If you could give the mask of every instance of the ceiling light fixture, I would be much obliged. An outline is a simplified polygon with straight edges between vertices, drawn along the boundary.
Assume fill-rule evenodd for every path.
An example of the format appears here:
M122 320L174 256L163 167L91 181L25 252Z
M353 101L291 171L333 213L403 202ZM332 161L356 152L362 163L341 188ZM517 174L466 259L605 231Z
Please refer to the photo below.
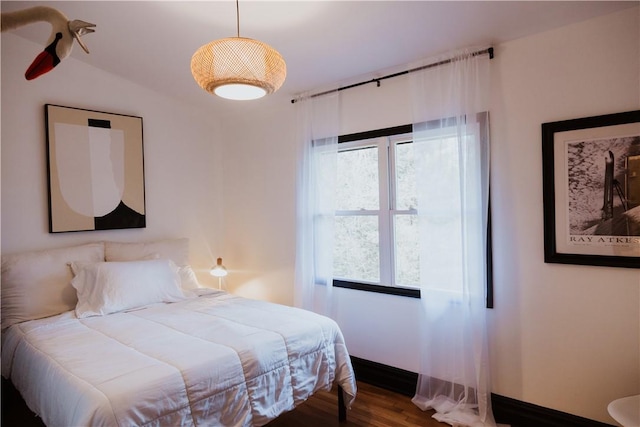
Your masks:
M237 24L237 37L232 37L216 40L200 47L194 54L191 61L191 71L196 82L206 91L227 99L244 100L256 99L277 91L282 85L286 77L286 65L284 60L278 52L270 46L257 40L240 37L239 24L239 6L236 0Z

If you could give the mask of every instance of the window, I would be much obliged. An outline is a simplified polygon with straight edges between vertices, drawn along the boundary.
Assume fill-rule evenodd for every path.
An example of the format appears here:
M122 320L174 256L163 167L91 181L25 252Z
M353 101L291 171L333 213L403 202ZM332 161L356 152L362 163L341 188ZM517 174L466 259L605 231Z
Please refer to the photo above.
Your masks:
M416 182L411 129L409 125L340 137L337 170L338 187L336 197L334 257L334 285L373 291L419 297L419 256Z
M420 252L417 208L418 204L416 169L411 125L340 136L337 160L337 186L335 220L334 263L333 268L334 286L420 298ZM490 224L487 246L487 307L492 307L491 259ZM455 138L455 127L448 128L438 121L434 126L434 137L446 145L449 134ZM443 212L443 221L456 222L456 216Z

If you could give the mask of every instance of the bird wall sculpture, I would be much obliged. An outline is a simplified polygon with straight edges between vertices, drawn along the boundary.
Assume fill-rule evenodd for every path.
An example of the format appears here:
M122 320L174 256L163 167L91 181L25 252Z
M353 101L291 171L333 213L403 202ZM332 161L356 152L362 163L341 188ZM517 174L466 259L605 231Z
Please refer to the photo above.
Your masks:
M38 22L49 22L52 27L51 35L46 43L46 48L34 60L25 73L26 80L32 80L50 71L72 52L74 38L85 52L89 53L88 49L81 39L83 35L94 32L95 25L81 20L69 20L62 12L47 6L36 6L27 9L11 12L1 13L1 32L9 31L30 24Z

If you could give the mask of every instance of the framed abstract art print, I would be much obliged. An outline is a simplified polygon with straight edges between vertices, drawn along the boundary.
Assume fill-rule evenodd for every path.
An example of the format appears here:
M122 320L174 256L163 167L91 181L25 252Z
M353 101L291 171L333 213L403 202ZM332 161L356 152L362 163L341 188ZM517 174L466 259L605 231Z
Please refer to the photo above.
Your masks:
M142 121L140 117L45 104L49 209L49 233L134 228L145 228L146 221Z

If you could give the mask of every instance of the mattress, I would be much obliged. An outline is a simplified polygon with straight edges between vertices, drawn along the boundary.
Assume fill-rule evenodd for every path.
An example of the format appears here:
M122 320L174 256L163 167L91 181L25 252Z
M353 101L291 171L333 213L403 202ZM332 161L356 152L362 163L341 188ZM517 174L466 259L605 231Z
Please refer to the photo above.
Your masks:
M13 325L3 334L2 359L2 375L12 381L30 408L49 426L260 426L300 404L318 390L329 390L335 382L342 388L345 405L349 408L356 394L355 378L341 331L333 320L305 310L243 298L216 291L201 291L199 296L181 302L155 304L136 310L80 319L72 312Z

